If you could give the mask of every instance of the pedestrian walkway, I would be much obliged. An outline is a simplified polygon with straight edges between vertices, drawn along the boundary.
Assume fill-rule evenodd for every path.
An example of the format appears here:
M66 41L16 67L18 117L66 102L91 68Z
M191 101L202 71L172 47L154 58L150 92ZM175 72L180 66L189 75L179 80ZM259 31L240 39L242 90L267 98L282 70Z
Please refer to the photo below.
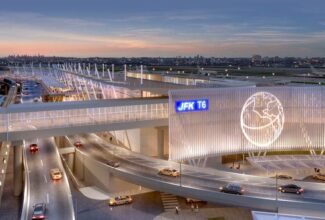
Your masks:
M161 199L163 204L164 210L168 212L172 211L175 212L175 208L180 206L179 205L179 204L176 196L174 195L162 192L159 194L161 195Z

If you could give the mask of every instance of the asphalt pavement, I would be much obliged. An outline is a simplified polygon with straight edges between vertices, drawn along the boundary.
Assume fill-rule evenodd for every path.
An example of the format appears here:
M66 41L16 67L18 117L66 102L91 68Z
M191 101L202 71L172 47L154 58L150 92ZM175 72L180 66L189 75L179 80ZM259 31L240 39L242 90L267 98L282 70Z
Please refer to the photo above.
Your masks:
M27 199L27 208L27 219L31 219L34 205L38 203L46 203L47 207L46 215L48 219L65 219L74 220L74 213L70 189L66 175L63 175L63 178L59 180L52 180L50 174L50 169L57 168L61 169L64 172L60 158L54 142L53 137L48 139L26 141L24 145L24 154L26 157L27 166L24 171L28 173L30 182L29 183L29 194L29 199ZM36 153L31 153L28 146L32 143L37 143L40 151Z

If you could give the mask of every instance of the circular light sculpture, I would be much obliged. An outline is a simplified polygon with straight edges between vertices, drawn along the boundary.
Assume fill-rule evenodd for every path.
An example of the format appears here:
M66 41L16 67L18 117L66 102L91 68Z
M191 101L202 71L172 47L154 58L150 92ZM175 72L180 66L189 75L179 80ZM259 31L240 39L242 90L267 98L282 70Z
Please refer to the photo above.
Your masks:
M278 98L272 94L268 92L257 92L248 98L242 108L240 120L241 126L242 131L248 141L254 145L261 147L266 147L273 143L280 135L283 129L284 121L284 113L282 105Z

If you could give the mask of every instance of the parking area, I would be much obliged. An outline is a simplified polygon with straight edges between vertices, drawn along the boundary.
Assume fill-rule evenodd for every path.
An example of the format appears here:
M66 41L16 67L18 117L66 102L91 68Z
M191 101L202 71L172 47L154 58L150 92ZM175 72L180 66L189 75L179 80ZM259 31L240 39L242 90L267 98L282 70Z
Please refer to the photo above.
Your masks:
M21 97L20 102L22 103L41 102L42 102L43 89L40 83L33 81L25 80L27 81L22 82L21 88L21 92L20 97Z

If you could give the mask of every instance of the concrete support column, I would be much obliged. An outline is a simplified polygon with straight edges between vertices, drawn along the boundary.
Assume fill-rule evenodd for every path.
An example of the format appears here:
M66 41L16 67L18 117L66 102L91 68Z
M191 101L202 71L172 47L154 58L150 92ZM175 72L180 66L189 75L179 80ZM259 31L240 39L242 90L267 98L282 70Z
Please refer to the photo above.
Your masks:
M64 136L56 136L58 137L54 137L55 142L58 147L58 148L62 148L67 147L66 145L66 141Z
M19 197L22 192L23 184L23 148L21 143L19 144L14 143L13 148L14 146L14 195Z
M160 158L163 158L164 156L164 129L159 127L157 129L157 151L158 155L156 155Z
M66 160L67 164L73 173L74 171L74 161L75 153L71 153L67 154L67 159Z

